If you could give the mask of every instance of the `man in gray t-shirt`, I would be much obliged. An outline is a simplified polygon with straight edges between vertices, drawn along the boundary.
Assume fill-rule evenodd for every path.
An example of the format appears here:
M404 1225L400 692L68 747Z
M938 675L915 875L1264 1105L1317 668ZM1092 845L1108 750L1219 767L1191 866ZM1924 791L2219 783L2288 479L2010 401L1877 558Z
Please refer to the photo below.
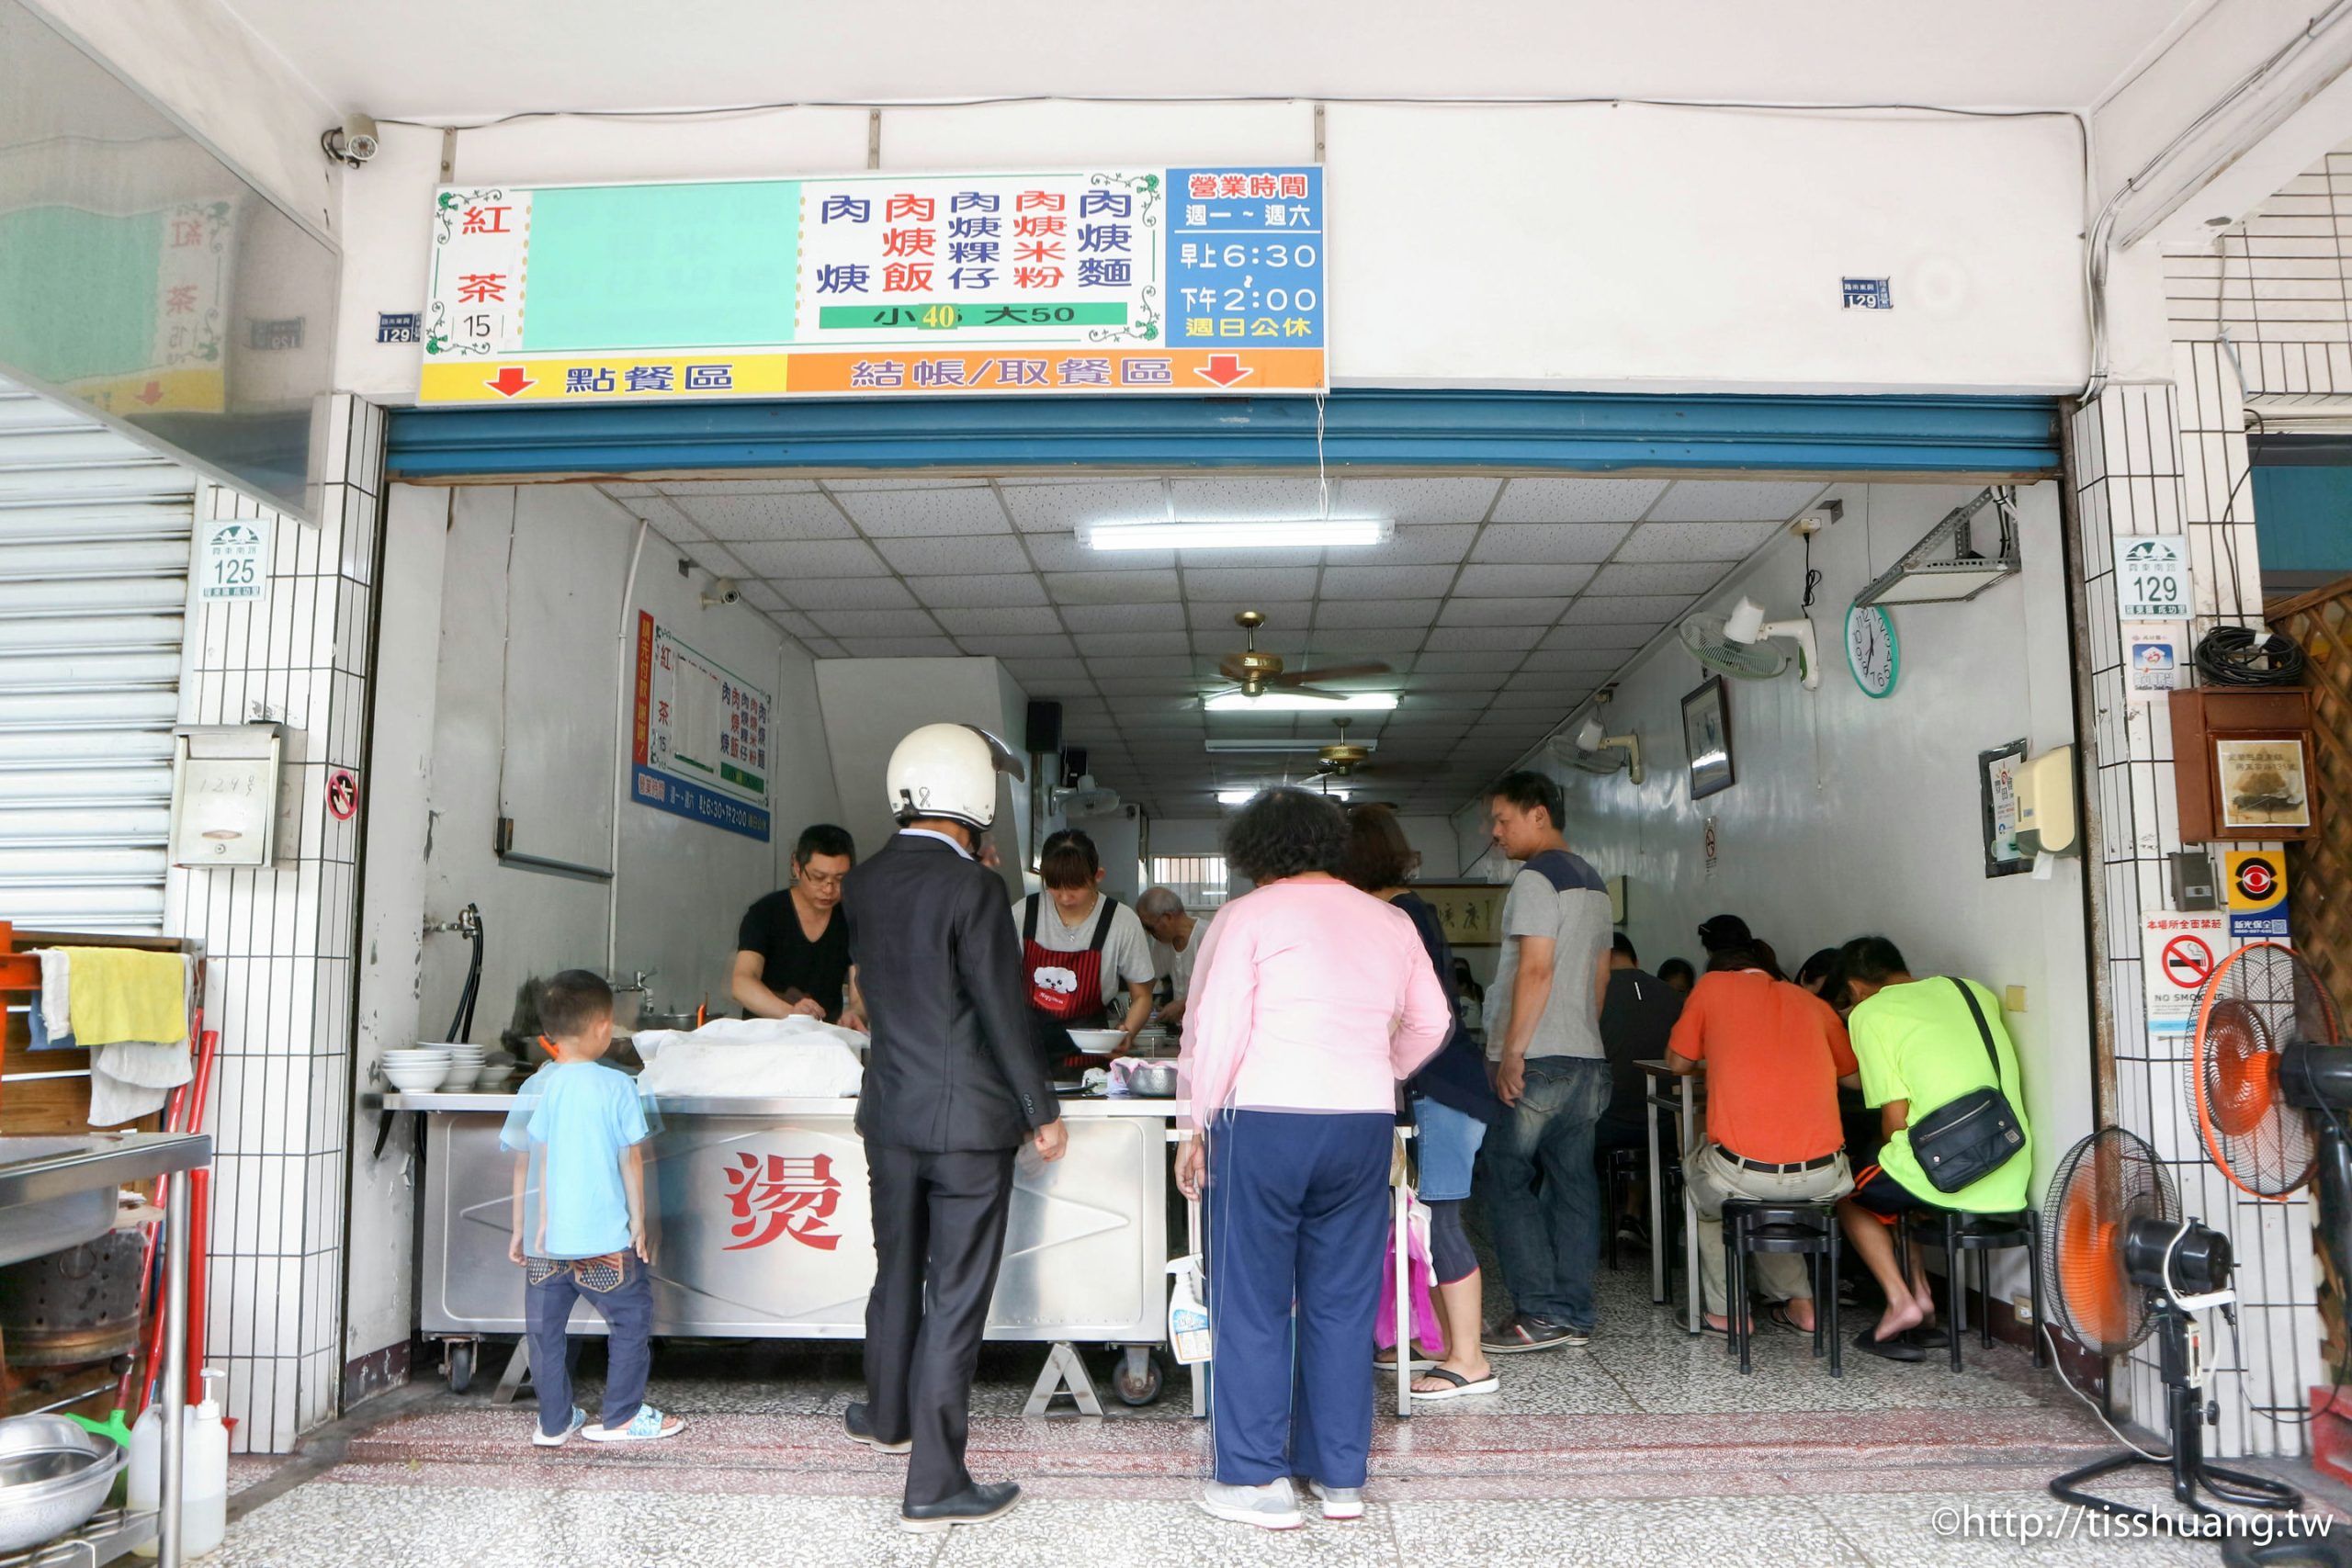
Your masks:
M1595 1130L1611 1100L1611 1080L1597 1022L1606 988L1612 921L1605 885L1591 866L1567 851L1560 829L1562 804L1557 785L1543 774L1521 771L1498 781L1488 800L1494 842L1520 867L1505 897L1501 953L1487 1007L1487 1035L1498 1094L1511 1114L1490 1131L1484 1146L1484 1196L1515 1313L1482 1337L1485 1348L1499 1355L1585 1344L1595 1324L1594 1291L1602 1215L1593 1161Z

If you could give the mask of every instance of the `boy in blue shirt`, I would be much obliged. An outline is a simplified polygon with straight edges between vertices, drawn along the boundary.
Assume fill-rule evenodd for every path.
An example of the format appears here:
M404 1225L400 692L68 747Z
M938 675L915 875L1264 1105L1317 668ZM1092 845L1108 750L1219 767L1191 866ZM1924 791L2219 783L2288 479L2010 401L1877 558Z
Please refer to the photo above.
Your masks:
M516 1153L510 1259L526 1270L526 1316L539 1415L534 1445L561 1447L575 1430L591 1442L666 1439L683 1430L684 1423L644 1403L653 1311L645 1220L642 1145L650 1134L645 1112L631 1077L599 1062L611 1044L613 994L605 981L592 972L568 969L545 984L538 1003L544 1043L554 1062L529 1080L502 1134L502 1146ZM600 1424L588 1426L584 1411L572 1404L566 1329L575 1301L584 1297L606 1321L608 1366ZM537 1213L526 1224L526 1191L535 1186L540 1197Z

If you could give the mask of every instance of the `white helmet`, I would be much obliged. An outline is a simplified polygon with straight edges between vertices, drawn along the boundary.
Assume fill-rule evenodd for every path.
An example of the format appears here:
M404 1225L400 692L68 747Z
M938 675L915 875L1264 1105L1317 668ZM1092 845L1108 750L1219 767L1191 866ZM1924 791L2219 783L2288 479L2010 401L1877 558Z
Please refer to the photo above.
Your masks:
M1026 773L1022 761L994 736L972 725L937 722L919 728L902 739L891 755L886 773L887 795L895 819L902 823L920 817L943 818L960 822L978 832L992 825L997 797L996 775L1001 773L1021 780Z

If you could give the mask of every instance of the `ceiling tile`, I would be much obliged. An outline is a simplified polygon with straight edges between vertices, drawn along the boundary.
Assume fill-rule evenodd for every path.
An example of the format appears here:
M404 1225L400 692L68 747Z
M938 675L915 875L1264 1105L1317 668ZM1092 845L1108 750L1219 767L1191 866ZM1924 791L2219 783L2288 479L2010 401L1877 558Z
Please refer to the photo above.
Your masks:
M1306 604L1285 604L1231 601L1195 601L1187 606L1188 622L1198 638L1202 633L1217 652L1243 648L1246 632L1233 621L1236 612L1245 608L1263 611L1270 623L1256 629L1254 640L1258 649L1287 656L1305 651L1311 635L1306 626L1312 605Z
M650 484L630 481L612 481L598 484L594 487L611 499L623 500L655 496L660 493L658 488Z
M861 658L957 657L961 651L954 642L944 637L907 637L842 638L840 644L850 656Z
M1065 606L1059 613L1065 625L1073 632L1135 631L1182 631L1187 626L1182 606L1177 603L1140 604L1095 604Z
M1437 597L1446 592L1454 574L1454 568L1440 565L1383 567L1334 566L1324 569L1320 592L1324 598L1369 599L1393 599L1413 596Z
M839 644L829 639L819 639L808 644L809 650L819 659L842 658L847 656Z
M1022 606L1003 608L944 608L938 611L935 618L952 635L1046 635L1058 633L1062 625L1050 606Z
M1045 591L1039 579L1033 573L1000 573L954 576L910 577L907 583L923 604L935 608L958 607L1005 607L1045 604Z
M1337 515L1385 517L1399 524L1474 524L1485 518L1499 486L1497 479L1473 477L1349 479L1336 486L1333 511Z
M885 578L835 579L788 578L772 581L772 585L796 608L806 611L839 609L882 610L916 608L914 596L897 579Z
M1095 683L1116 709L1122 698L1129 696L1157 696L1161 697L1197 696L1198 682L1189 676L1180 674L1150 676L1098 676Z
M1490 672L1421 672L1418 671L1404 677L1406 690L1414 694L1459 693L1490 693L1508 679L1503 674Z
M784 541L852 538L854 532L839 510L825 496L811 491L760 495L673 496L673 504L713 536L722 539Z
M1327 628L1425 627L1432 622L1437 606L1433 599L1385 599L1345 601L1325 599L1316 605L1314 626L1318 631Z
M1588 601L1604 596L1612 598L1647 594L1697 594L1716 584L1730 568L1720 562L1675 562L1607 566L1601 569L1587 593Z
M1612 673L1631 658L1631 650L1540 648L1526 657L1525 671L1532 673L1553 674L1566 672Z
M1410 658L1423 637L1423 627L1342 629L1318 627L1308 634L1308 651L1317 663L1329 655L1359 656L1369 655L1394 660Z
M1030 563L1016 537L1009 534L976 536L889 537L876 540L876 547L896 570L910 576L957 573L1031 573Z
M842 507L870 537L1010 533L1012 527L992 489L915 490L847 493L837 497Z
M1167 519L1167 494L1159 479L1029 485L1007 479L1000 487L1016 525L1023 531L1070 531L1084 524Z
M1080 633L1073 637L1082 655L1089 657L1098 675L1141 674L1166 674L1172 664L1189 672L1191 646L1188 634L1179 631L1143 633Z
M937 636L940 626L922 610L818 610L811 613L810 617L825 633L840 639Z
M758 580L747 580L742 582L741 592L743 602L772 615L790 613L782 595L765 581Z
M1588 523L1629 522L1643 516L1668 484L1667 480L1589 478L1538 478L1513 479L1508 483L1493 515L1496 523Z
M1323 512L1322 488L1317 479L1259 477L1221 477L1210 479L1178 479L1170 481L1172 516L1179 520L1246 520L1317 516Z
M757 477L725 479L683 479L667 481L657 487L672 496L731 496L814 491L819 488L815 480L778 476L763 478Z
M1424 653L1415 660L1414 674L1430 674L1461 672L1498 673L1510 671L1518 666L1522 655L1513 650L1442 650Z
M1612 558L1617 562L1716 561L1742 560L1777 535L1783 525L1776 521L1760 522L1676 523L1645 523L1637 527Z
M831 539L802 542L753 542L741 544L736 552L757 575L773 578L839 578L888 575L889 569L867 543L854 539Z
M1538 523L1491 524L1484 530L1470 555L1473 561L1528 564L1596 563L1606 558L1630 529L1624 523Z
M808 616L794 610L786 609L775 612L775 619L790 634L805 641L823 635L821 631Z
M1532 649L1543 635L1544 628L1537 626L1440 626L1432 629L1426 645L1430 650L1491 650L1514 649Z
M983 634L959 635L958 639L971 653L1011 660L1055 657L1075 659L1076 651L1069 637L1060 635Z
M1596 569L1583 565L1473 565L1464 568L1452 591L1457 598L1487 598L1566 596L1577 592L1590 581Z
M1577 619L1583 613L1581 605L1571 612L1568 621L1547 635L1541 646L1548 649L1611 649L1629 653L1641 648L1658 628L1656 624L1584 624Z
M729 547L706 541L684 541L677 547L697 565L715 575L741 578L769 575L748 568L744 560L734 554Z
M1547 627L1556 621L1570 602L1565 598L1515 598L1451 599L1442 608L1438 621L1441 626L1538 626Z
M1530 680L1511 683L1498 690L1494 698L1495 709L1556 708L1565 716L1566 708L1562 695L1563 691L1576 688L1554 682L1539 680Z
M1069 604L1115 604L1173 602L1179 598L1178 581L1170 574L1089 571L1048 573L1044 581L1055 603Z
M1694 522L1761 520L1786 521L1827 488L1822 481L1697 480L1678 480L1647 516L1651 522Z
M1101 551L1084 545L1075 534L1041 532L1022 535L1037 569L1045 571L1173 571L1178 558L1173 550L1125 551Z
M1689 595L1646 595L1604 596L1589 593L1575 604L1568 620L1583 625L1647 623L1654 626L1680 615L1691 603Z
M1005 658L1002 666L1034 695L1052 695L1048 688L1059 684L1074 690L1091 690L1083 661L1075 658Z
M649 523L656 533L674 544L708 537L708 531L691 519L673 503L660 496L649 496L627 501L622 503L630 513Z
M1238 597L1254 601L1291 601L1310 599L1316 592L1317 571L1313 567L1195 569L1186 560L1183 576L1186 599L1196 602L1211 598Z
M985 476L926 472L919 474L874 475L824 480L825 487L837 491L851 492L984 487L989 481Z
M1474 523L1399 527L1390 541L1374 548L1371 559L1363 559L1355 552L1333 552L1330 559L1339 564L1409 565L1459 563L1466 555L1479 530Z

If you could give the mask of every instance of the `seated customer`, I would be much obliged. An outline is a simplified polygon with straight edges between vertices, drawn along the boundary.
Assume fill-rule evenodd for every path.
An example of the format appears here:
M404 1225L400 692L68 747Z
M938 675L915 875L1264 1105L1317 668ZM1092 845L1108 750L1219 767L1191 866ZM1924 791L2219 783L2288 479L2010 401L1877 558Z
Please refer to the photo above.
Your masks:
M1696 973L1690 961L1673 956L1659 965L1657 976L1666 987L1680 997L1687 997L1695 984Z
M1646 1149L1647 1084L1638 1064L1666 1058L1669 1035L1685 1005L1683 996L1640 968L1634 945L1620 931L1612 939L1609 976L1599 1021L1600 1032L1611 1074L1611 1101L1596 1130L1596 1149L1604 1152L1620 1148ZM1625 1212L1611 1218L1620 1233L1642 1237L1643 1192L1628 1188Z
M1679 1073L1707 1066L1706 1139L1684 1156L1685 1179L1699 1216L1701 1272L1709 1328L1727 1327L1728 1292L1721 1219L1724 1203L1733 1199L1783 1202L1842 1198L1851 1188L1838 1111L1837 1088L1858 1066L1844 1025L1821 999L1765 972L1752 945L1714 950L1672 1032L1668 1062ZM1757 1254L1752 1260L1756 1279L1774 1303L1770 1320L1809 1333L1815 1325L1806 1261L1792 1255Z
M1899 1336L1929 1321L1933 1309L1924 1269L1916 1255L1908 1281L1898 1269L1889 1228L1907 1212L1941 1207L1980 1213L2009 1213L2025 1208L2032 1162L2017 1058L1994 993L1973 981L1913 977L1896 946L1883 937L1862 937L1840 949L1839 971L1856 1001L1849 1021L1866 1101L1882 1110L1885 1142L1838 1211L1847 1235L1885 1292L1889 1305L1878 1326L1856 1337L1856 1347L1899 1359L1919 1359L1917 1347L1899 1344ZM1925 1175L1910 1146L1909 1127L1952 1100L1996 1084L1995 1053L1998 1060L1997 1083L2027 1134L2011 1158L1957 1192L1942 1193Z

